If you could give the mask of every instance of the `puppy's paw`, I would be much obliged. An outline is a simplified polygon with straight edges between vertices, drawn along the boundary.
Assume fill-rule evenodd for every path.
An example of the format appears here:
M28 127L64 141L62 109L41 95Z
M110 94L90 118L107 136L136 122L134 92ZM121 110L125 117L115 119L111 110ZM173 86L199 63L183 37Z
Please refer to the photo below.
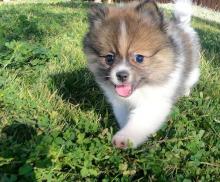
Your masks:
M120 132L118 132L113 136L112 143L116 148L125 149L129 147L136 148L137 146L134 141L133 139L132 141L132 137L125 133L118 131Z

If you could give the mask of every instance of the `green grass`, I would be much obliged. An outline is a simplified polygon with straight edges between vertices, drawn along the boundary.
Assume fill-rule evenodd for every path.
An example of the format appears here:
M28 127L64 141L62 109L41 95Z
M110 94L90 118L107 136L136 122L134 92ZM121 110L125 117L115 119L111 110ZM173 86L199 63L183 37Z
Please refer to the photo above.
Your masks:
M0 4L0 181L6 182L23 181L126 181L216 181L220 181L220 61L220 24L197 17L193 18L193 25L200 35L202 46L202 52L201 67L202 73L200 81L190 97L181 99L173 109L168 122L147 142L137 149L119 150L112 147L111 142L112 136L117 129L117 125L110 108L86 67L85 57L82 51L82 38L87 28L86 15L88 4L71 1L48 0L43 3L32 4L33 0L23 4Z

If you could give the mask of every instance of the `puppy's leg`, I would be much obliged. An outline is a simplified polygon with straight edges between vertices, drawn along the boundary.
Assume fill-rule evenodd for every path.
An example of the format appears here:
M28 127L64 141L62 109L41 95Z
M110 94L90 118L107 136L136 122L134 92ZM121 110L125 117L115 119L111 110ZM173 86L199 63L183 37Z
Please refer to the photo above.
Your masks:
M147 104L142 105L135 109L130 112L127 124L119 131L115 134L112 141L114 146L118 148L128 148L130 142L133 148L134 148L146 141L149 136L157 131L165 120L169 113L171 108L171 102L165 101L155 101L151 100L153 101L146 101Z
M117 102L118 103L114 103L112 104L113 108L113 111L118 123L120 127L120 128L124 127L128 119L129 110L126 104Z
M196 83L199 79L200 74L199 69L198 67L197 67L193 69L190 73L187 80L186 79L185 87L185 91L184 96L188 96L190 95L190 91L191 89Z

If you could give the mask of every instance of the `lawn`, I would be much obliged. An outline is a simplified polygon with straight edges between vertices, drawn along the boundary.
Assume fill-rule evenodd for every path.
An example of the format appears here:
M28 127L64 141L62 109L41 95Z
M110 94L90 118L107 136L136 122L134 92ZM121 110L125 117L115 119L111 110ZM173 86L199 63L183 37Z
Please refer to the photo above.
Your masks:
M118 128L111 109L87 68L85 57L82 51L82 40L87 28L87 19L86 14L89 4L78 1L58 0L31 0L18 3L0 4L0 178L0 182L27 181L133 181L182 181L186 182L195 181L220 181L220 22L215 21L213 16L220 17L220 13L216 13L204 10L209 20L205 20L203 9L198 10L204 17L198 16L193 17L193 25L199 33L202 45L201 64L201 78L199 83L193 91L190 97L182 98L173 109L168 122L153 136L143 145L137 149L121 150L113 148L111 144L111 138ZM210 12L214 20L209 19Z

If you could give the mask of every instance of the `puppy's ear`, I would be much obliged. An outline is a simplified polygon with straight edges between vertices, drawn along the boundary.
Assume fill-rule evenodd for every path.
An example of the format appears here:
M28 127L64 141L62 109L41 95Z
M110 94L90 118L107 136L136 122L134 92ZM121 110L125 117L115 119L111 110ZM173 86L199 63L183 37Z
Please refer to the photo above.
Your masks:
M108 9L107 7L104 7L100 5L94 5L90 10L88 15L88 19L90 24L90 28L96 28L103 22L107 15L109 10Z
M141 17L146 18L151 18L153 23L155 23L157 25L162 27L163 21L163 14L162 14L154 0L143 0L142 2L138 4L135 8L135 11L139 13Z

